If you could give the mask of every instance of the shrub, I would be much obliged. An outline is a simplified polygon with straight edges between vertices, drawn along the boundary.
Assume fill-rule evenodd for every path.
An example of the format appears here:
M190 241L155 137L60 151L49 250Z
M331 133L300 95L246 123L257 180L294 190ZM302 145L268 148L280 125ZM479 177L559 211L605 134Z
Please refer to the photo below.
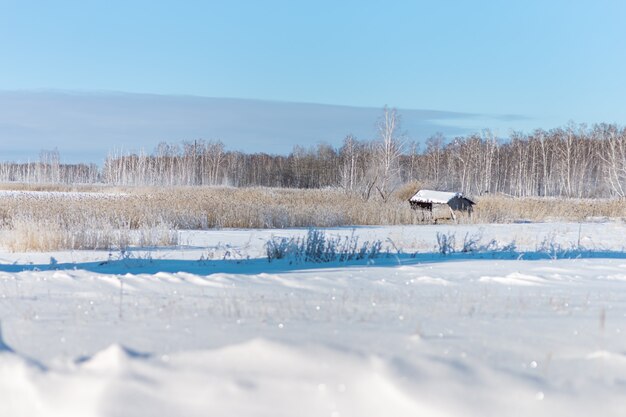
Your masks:
M449 233L445 234L438 232L436 236L437 242L438 252L443 255L447 255L455 252L455 234Z
M466 233L463 240L462 245L459 251L463 253L479 253L502 252L515 252L516 248L515 242L511 242L507 244L501 245L497 240L493 239L483 243L481 234L472 234ZM442 255L448 255L457 252L456 241L456 234L449 232L446 234L438 232L436 236L437 242L435 250Z
M354 260L375 259L382 255L382 242L378 240L372 242L366 241L359 245L358 238L354 235L342 237L338 236L328 237L325 232L315 229L310 229L305 237L288 238L282 237L272 237L266 244L266 254L269 262L279 259L289 259L295 262L307 262L322 263L338 261L345 262Z

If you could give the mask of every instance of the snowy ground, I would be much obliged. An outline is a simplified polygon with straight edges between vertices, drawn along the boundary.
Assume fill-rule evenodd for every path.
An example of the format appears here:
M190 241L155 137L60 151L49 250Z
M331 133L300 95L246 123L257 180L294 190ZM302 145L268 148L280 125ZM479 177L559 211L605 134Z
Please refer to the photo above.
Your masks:
M0 253L0 316L3 341L0 345L0 416L354 416L359 417L454 416L624 416L626 398L626 225L619 223L572 223L466 226L371 227L354 229L361 240L380 239L402 252L374 261L347 264L300 264L264 261L264 243L272 236L305 235L305 230L234 230L180 233L183 247L123 253L94 252ZM482 243L495 238L501 246L514 241L517 248L503 252L435 254L437 233L455 234L458 247L466 236L482 235ZM328 229L328 234L350 235L353 229Z

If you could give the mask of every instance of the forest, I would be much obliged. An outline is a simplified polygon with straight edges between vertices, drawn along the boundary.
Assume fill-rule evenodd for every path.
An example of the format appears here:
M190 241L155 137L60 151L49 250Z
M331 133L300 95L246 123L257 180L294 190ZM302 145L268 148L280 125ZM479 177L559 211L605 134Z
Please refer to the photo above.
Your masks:
M365 199L376 198L385 200L404 183L415 182L425 188L460 191L467 195L504 194L518 197L541 196L583 198L626 196L626 129L614 124L578 125L571 123L566 126L549 130L538 129L530 133L514 132L507 138L499 138L487 129L483 133L447 138L438 133L421 143L409 140L400 127L400 116L396 110L385 108L377 125L377 134L374 139L362 140L348 134L338 148L323 142L312 148L297 146L287 155L233 151L220 140L196 140L177 143L161 143L151 152L110 152L101 167L95 164L63 164L58 150L42 151L38 161L27 163L6 162L0 163L0 182L78 184L103 184L125 186L200 186L215 185L239 187L256 186L311 189L333 187L358 195Z

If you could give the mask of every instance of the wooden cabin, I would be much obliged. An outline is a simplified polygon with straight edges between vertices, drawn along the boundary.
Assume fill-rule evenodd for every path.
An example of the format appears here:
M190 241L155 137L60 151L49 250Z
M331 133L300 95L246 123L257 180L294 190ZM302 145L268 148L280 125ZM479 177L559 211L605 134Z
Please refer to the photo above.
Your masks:
M428 190L420 190L408 200L413 209L419 209L429 212L436 222L437 217L434 213L443 209L452 219L456 221L455 211L471 213L475 203L471 200L465 197L459 192L448 192Z

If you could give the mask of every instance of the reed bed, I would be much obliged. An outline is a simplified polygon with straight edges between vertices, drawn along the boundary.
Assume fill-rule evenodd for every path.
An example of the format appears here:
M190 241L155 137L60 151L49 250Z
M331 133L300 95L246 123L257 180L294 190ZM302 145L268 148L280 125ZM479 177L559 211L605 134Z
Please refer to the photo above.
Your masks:
M18 193L0 194L0 229L4 232L1 245L13 251L45 251L61 249L122 249L128 246L168 246L178 244L177 230L225 228L259 228L330 227L356 225L404 225L427 224L432 221L425 213L410 209L406 196L411 193L403 189L386 201L373 198L366 200L338 189L295 189L204 187L130 188L90 187L84 188L31 190ZM488 196L478 199L472 216L458 216L459 221L465 223L497 223L556 220L580 221L592 218L626 218L626 208L622 200L578 200L570 199L510 198L503 196Z
M411 210L406 202L398 199L386 203L375 200L366 201L338 190L308 190L257 188L220 188L175 187L171 188L150 188L118 189L115 194L106 188L100 189L101 195L93 195L95 190L90 188L87 192L72 192L66 189L58 189L62 194L50 193L50 189L0 195L0 227L5 231L3 245L14 251L66 249L105 249L123 247L129 245L169 245L177 243L174 235L164 231L222 228L258 228L325 227L349 225L376 225L418 224L423 221L423 214Z
M505 196L485 196L478 199L471 219L471 223L500 223L523 222L570 221L622 220L626 218L626 199L576 199L547 197L543 198L536 197L516 198Z

